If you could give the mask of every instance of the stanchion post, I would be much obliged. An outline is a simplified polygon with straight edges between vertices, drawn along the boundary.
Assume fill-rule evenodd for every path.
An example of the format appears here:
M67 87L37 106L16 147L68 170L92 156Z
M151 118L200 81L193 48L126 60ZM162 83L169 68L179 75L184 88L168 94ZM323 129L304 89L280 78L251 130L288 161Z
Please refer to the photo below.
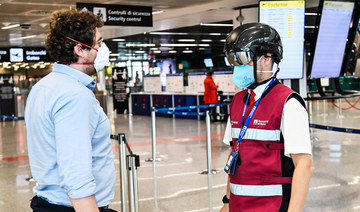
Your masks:
M340 112L339 118L344 118L344 116L342 114L342 100L343 99L339 98L339 102Z
M127 158L128 172L128 179L129 199L129 211L132 212L137 212L139 211L138 198L138 190L137 171L137 167L141 166L140 165L139 156L137 155L128 155Z
M216 170L212 170L211 167L211 130L210 117L209 110L207 110L206 113L206 135L207 157L207 170L204 170L199 173L202 174L215 174L219 172Z
M126 179L126 162L125 143L125 134L118 134L119 144L119 149L120 167L120 184L121 192L120 190L121 198L121 210L122 212L126 212L126 201L127 203L126 194L126 185L125 187Z
M146 162L161 161L161 159L160 158L156 158L156 114L155 107L152 107L151 114L151 120L152 126L151 124L152 129L151 134L152 132L152 158L149 158L145 160Z
M308 110L309 116L309 122L312 123L312 117L313 119L312 114L313 116L312 107L312 100L310 100L309 99L308 104L309 112ZM314 136L313 135L313 130L314 129L310 128L310 137Z

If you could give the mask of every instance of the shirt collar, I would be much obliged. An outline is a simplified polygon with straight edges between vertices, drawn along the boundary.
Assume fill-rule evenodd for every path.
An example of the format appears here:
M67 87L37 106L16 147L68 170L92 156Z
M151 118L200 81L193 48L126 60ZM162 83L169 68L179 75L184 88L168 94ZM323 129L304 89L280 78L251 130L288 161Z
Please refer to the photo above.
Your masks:
M75 79L86 87L91 90L94 90L96 83L93 78L82 72L70 67L70 66L62 64L55 64L53 70L53 72L64 74L65 74Z
M254 89L253 88L253 92L255 93L255 101L257 101L263 93L266 87L271 81L271 80L263 84L258 86ZM250 88L248 91L249 95L250 93Z

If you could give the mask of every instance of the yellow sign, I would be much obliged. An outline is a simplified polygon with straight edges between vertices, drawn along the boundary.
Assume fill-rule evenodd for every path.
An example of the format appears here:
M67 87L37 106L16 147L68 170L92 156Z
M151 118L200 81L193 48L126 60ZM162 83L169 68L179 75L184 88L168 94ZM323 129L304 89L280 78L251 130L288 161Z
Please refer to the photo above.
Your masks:
M281 8L288 7L292 8L299 7L305 7L305 1L261 1L259 5L260 5L260 8Z

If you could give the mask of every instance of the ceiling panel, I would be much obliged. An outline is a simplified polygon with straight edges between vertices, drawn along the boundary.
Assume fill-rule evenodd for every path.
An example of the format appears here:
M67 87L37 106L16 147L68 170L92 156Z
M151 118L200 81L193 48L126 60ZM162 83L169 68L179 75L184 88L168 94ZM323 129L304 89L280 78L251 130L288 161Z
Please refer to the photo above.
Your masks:
M146 32L168 30L197 25L203 22L218 22L232 20L233 12L233 8L249 5L257 4L259 0L97 0L89 0L87 1L78 1L79 2L128 5L147 6L153 6L153 11L162 10L165 12L153 16L153 27L103 27L101 31L104 38L106 39L118 37L122 37ZM48 29L49 15L55 10L64 8L75 7L76 0L59 0L55 1L41 0L0 0L0 27L12 24L30 23L32 28L26 29L17 28L15 29L0 29L0 47L6 47L14 45L14 42L10 42L11 38L18 36L39 35L34 38L17 41L15 45L22 46L40 46L44 45L45 35ZM319 0L307 0L306 5L317 5Z

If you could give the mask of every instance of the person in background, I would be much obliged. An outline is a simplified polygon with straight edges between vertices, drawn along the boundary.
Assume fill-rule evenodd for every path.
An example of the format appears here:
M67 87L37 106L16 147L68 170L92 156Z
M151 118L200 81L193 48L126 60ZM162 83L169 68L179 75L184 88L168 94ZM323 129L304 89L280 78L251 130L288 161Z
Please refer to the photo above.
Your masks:
M57 61L52 72L35 84L31 90L26 103L25 116L30 167L36 185L33 189L35 195L32 199L30 207L36 212L68 211L85 212L96 212L115 211L108 208L114 197L115 171L112 147L110 140L110 123L93 92L96 84L91 76L106 66L109 62L109 50L103 42L99 29L104 24L99 17L88 11L78 11L74 9L58 10L52 14L49 33L46 42L46 48L52 58Z
M236 28L228 35L224 49L226 55L230 63L234 66L233 81L237 87L246 89L236 94L231 103L229 120L226 129L223 142L231 146L229 157L224 169L228 174L228 184L226 194L223 198L223 206L220 211L243 212L265 211L270 212L299 212L303 210L313 169L311 145L308 118L304 100L295 92L282 84L276 79L276 75L279 70L278 65L282 58L283 50L280 37L276 30L269 25L258 23L243 24ZM273 71L274 62L277 66L277 70Z
M204 81L204 96L203 100L205 104L218 104L217 91L218 85L216 85L212 77L213 73L213 71L209 71L207 74L207 76ZM210 113L213 114L217 113L216 112L216 107L211 107L210 109ZM216 120L216 116L214 115L210 115L212 121Z

